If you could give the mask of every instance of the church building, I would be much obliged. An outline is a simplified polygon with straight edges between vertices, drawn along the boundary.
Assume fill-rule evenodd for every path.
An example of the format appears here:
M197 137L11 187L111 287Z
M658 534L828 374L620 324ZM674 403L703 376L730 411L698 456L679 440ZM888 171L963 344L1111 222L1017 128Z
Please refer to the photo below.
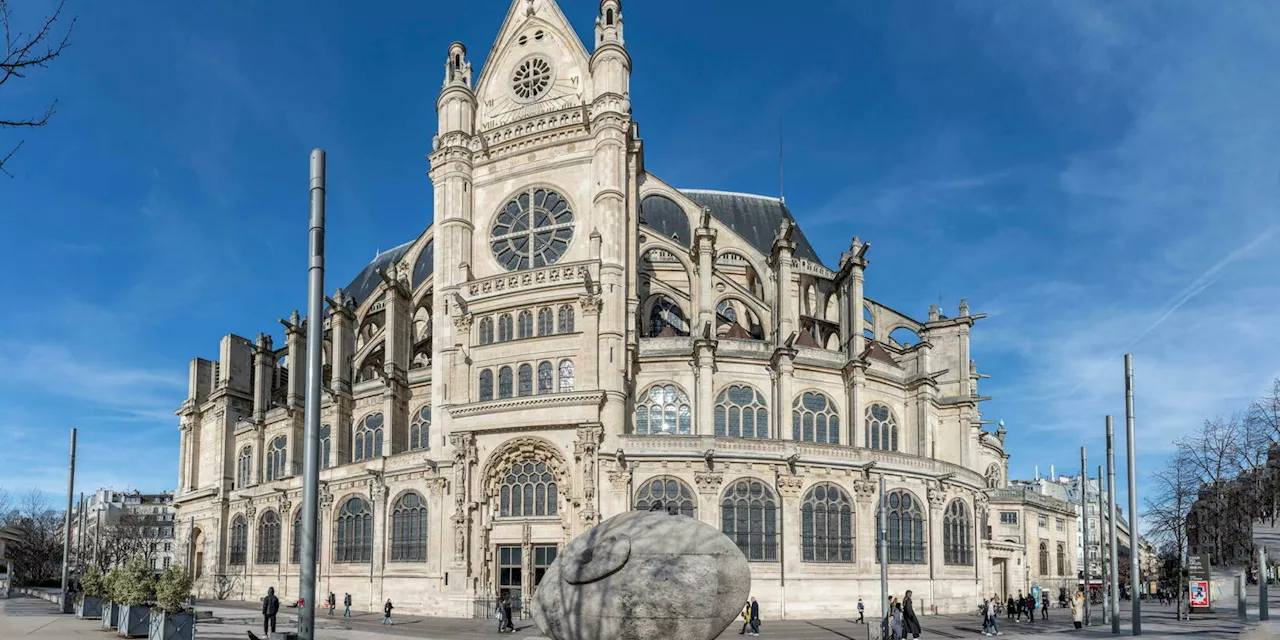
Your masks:
M848 616L860 596L874 612L883 561L894 593L914 590L917 612L970 612L985 593L1023 583L1025 543L989 540L987 490L1006 486L1005 434L984 431L978 369L969 347L977 315L962 300L954 316L933 307L919 320L866 297L869 245L855 237L836 264L824 263L779 197L672 187L681 180L647 164L628 89L632 70L621 0L601 0L591 43L582 43L555 0L515 0L477 76L463 43L448 45L429 158L435 217L418 237L382 254L328 299L324 322L318 593L352 594L357 609L376 610L390 597L399 612L461 617L487 615L501 592L526 608L544 573L567 542L608 517L633 509L665 510L721 528L751 562L754 594L766 619ZM285 602L297 598L307 319L292 313L281 345L267 337L224 336L217 359L192 361L188 397L179 410L181 439L177 528L201 596L254 600L272 586ZM885 558L877 546L880 480L887 481Z

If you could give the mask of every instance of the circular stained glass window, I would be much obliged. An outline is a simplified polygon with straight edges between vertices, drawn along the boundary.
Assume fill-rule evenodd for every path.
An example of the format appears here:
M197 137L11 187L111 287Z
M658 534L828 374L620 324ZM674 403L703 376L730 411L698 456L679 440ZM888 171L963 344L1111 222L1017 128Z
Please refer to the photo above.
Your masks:
M514 197L498 212L493 225L491 235L491 247L498 262L507 269L512 271L555 264L563 257L573 236L574 214L568 202L557 192L543 188L533 188Z
M525 60L517 65L512 75L512 89L521 100L532 101L542 97L550 87L552 79L552 70L548 61L540 57L533 57Z

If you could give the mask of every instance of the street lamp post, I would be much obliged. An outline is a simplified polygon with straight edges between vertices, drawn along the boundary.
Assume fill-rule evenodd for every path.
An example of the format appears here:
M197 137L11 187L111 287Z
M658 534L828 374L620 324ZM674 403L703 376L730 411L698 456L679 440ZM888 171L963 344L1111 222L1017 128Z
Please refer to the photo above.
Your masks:
M1134 404L1133 361L1132 354L1126 354L1124 358L1125 370L1125 380L1127 448L1128 495L1130 518L1130 575L1132 610L1132 635L1137 636L1142 635L1141 626L1141 603L1136 585L1140 577L1137 547L1140 528L1138 514L1135 425Z

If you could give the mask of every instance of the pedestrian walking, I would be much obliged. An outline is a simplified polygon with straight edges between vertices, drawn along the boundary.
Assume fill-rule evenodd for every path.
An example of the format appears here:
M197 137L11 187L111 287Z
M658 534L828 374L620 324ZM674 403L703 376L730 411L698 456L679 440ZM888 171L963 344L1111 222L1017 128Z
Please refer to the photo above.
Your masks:
M1041 619L1047 621L1050 604L1049 597L1047 593L1043 593L1041 601Z
M744 603L744 606L741 612L741 616L743 620L743 624L741 629L739 635L744 635L750 624L750 618L751 602L749 600Z
M998 608L1000 600L998 596L994 595L987 604L985 614L988 625L986 635L1003 635L998 629Z
M905 593L902 605L903 631L903 638L909 637L913 639L919 638L921 633L921 627L919 621L913 608L912 591L908 589Z
M343 601L344 607L344 617L351 617L350 608L352 604L352 598L350 594L344 591L344 597Z
M264 635L268 636L276 630L276 618L279 608L279 600L275 594L274 586L268 589L266 597L262 600L262 607Z
M750 598L750 620L751 636L759 636L761 621L759 613L759 606L757 600L753 597Z
M384 605L384 616L382 620L381 624L388 625L393 625L392 617L392 613L393 607L392 602L389 598Z
M336 609L336 597L334 593L330 592L328 596L326 604L329 612L328 615L333 616Z
M895 598L890 609L890 636L892 640L903 640L903 611L901 602Z
M1017 613L1016 603L1013 596L1009 594L1006 605L1006 614L1009 621L1014 621Z
M859 598L857 605L858 618L856 622L861 624L865 624L865 607L862 599Z
M1081 629L1084 615L1084 598L1083 593L1078 593L1076 597L1073 599L1071 604L1074 628L1077 629Z

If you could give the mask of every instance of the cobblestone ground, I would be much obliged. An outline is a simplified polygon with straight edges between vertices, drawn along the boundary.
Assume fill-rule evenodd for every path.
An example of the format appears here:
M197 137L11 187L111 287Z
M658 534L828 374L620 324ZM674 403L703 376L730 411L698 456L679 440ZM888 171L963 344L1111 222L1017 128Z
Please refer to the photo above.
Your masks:
M497 636L495 622L488 620L466 620L397 616L395 626L380 625L380 613L354 613L352 618L331 617L319 611L317 637L326 640L373 640L379 638L411 637L426 640L465 640ZM1280 597L1270 599L1278 620L1258 624L1256 608L1250 610L1249 622L1240 621L1234 607L1220 609L1219 614L1200 616L1191 621L1175 621L1172 607L1144 606L1143 636L1149 638L1280 638ZM58 614L56 605L34 597L18 596L0 602L0 639L37 638L44 640L112 637L102 633L98 620L76 620L74 616ZM849 620L765 621L760 636L792 640L875 640L875 630ZM213 610L216 620L197 625L198 640L246 640L248 630L261 631L255 603L223 602L201 602L198 608ZM1002 637L1047 640L1062 638L1112 638L1110 625L1098 625L1075 632L1065 611L1049 621L1014 623L1001 620ZM953 638L980 637L978 616L949 615L922 617L923 638ZM531 621L520 621L516 633L500 636L517 640L542 640L539 632ZM278 631L295 629L297 612L284 610L278 618ZM740 624L733 624L721 639L739 638ZM1122 635L1130 635L1128 623L1122 625Z

